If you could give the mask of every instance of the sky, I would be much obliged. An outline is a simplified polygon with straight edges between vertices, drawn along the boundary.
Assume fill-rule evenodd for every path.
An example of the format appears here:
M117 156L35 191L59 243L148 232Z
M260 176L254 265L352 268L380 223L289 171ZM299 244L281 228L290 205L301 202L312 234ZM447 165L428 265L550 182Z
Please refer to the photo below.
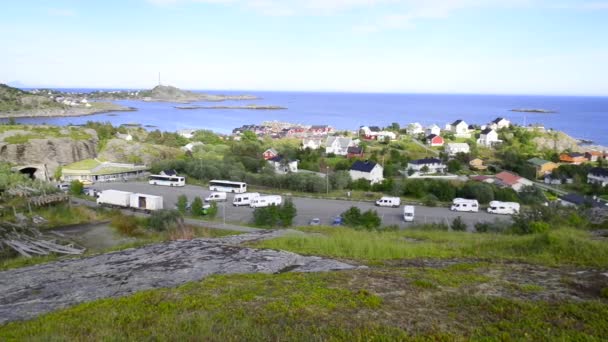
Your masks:
M4 1L0 14L0 82L29 87L150 88L157 84L159 71L162 83L186 89L424 93L450 93L608 96L608 0L424 0L125 0L121 1L107 0Z

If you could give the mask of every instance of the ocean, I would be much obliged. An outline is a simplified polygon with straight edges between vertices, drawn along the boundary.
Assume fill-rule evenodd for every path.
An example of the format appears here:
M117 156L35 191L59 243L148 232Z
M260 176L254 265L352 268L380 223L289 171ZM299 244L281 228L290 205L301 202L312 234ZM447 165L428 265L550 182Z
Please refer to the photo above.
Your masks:
M271 92L263 91L200 91L213 94L249 94L260 96L261 100L249 101L202 102L192 104L201 106L258 104L284 106L287 110L248 110L214 109L181 110L173 107L181 104L134 101L115 101L120 104L137 108L137 112L126 112L106 113L80 117L36 118L20 118L17 122L35 124L45 123L59 125L82 124L89 120L107 122L117 125L131 123L154 126L162 130L173 131L186 128L207 129L222 133L228 133L244 124L258 124L264 121L273 120L305 124L327 124L339 129L355 130L362 125L387 126L396 121L403 127L412 122L419 122L424 126L436 124L443 128L446 124L461 118L469 124L485 124L498 117L504 117L517 124L541 124L546 127L563 131L576 138L589 140L608 147L608 97L536 96L501 95L391 94L360 93ZM553 110L557 113L532 113L510 112L516 108L531 108ZM82 89L61 89L68 90L87 91Z

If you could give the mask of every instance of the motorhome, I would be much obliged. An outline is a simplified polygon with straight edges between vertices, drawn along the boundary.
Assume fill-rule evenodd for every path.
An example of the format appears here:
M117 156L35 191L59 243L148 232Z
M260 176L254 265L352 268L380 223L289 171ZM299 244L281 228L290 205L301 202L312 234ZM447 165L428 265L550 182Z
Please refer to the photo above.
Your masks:
M452 205L450 209L453 211L466 212L478 212L479 208L479 204L477 200L466 199L460 198L455 198Z
M255 208L267 207L273 205L277 205L275 206L281 205L282 201L282 197L277 195L272 195L268 196L260 196L252 200L250 204L250 207Z
M205 201L208 202L213 202L211 201L218 202L223 202L227 200L227 196L226 192L212 192L209 196L205 198Z
M392 207L396 208L400 206L400 198L398 197L387 197L385 196L376 201L376 205L378 206L385 207Z
M233 203L234 206L248 206L250 205L252 200L259 197L261 195L258 193L244 193L242 194L237 194L234 196Z
M410 205L405 205L404 208L403 213L404 221L408 222L412 222L414 221L415 207Z
M520 210L520 204L515 202L507 202L495 201L491 201L487 210L488 213L499 214L518 214Z

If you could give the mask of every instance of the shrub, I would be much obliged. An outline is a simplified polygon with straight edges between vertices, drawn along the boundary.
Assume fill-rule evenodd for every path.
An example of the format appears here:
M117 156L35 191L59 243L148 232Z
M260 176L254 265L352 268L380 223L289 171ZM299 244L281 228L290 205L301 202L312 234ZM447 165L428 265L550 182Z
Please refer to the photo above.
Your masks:
M112 217L110 225L118 230L122 234L129 236L136 236L140 234L138 234L139 222L136 217L128 215L119 214Z
M209 207L207 211L207 216L209 219L213 219L217 216L218 210L217 203L215 202L211 202ZM225 206L225 203L224 204Z
M191 207L191 211L192 215L198 217L202 215L203 206L203 202L201 198L197 196L193 199L193 201Z
M529 225L531 234L532 233L543 233L548 231L550 227L548 223L539 221L534 221L529 223L531 224Z
M344 225L354 227L358 225L361 219L361 212L359 208L357 207L352 206L347 210L341 214L341 215Z
M83 193L84 187L83 182L82 184L79 180L75 180L70 183L69 192L73 195L80 195Z
M282 205L278 206L272 205L268 207L260 208L255 208L253 215L253 222L255 226L272 228L277 227L287 227L292 225L294 219L297 214L297 209L291 200L287 199Z
M185 214L187 209L188 199L186 195L184 194L183 194L178 197L178 198L176 206L177 206L177 209L180 213Z
M164 209L153 212L148 219L148 228L158 231L165 231L173 227L179 227L183 226L183 221L181 213L177 210Z
M425 196L424 197L422 200L424 205L430 207L436 207L438 198L434 195L433 194L429 194Z
M375 210L368 210L362 213L359 208L353 206L346 211L341 214L344 225L355 228L364 228L370 230L379 228L382 222L380 218Z
M467 227L466 223L463 222L461 216L458 216L457 218L452 221L451 228L454 231L466 231Z

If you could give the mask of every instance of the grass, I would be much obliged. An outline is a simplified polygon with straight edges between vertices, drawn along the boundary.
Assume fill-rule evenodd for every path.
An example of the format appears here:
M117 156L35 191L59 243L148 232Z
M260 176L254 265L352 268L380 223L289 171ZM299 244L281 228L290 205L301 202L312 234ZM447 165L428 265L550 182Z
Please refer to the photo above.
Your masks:
M374 340L382 341L407 339L444 341L461 340L599 340L608 335L608 325L605 318L608 314L608 304L598 301L552 302L529 301L487 296L476 296L465 291L443 292L420 281L413 285L404 280L400 270L361 270L327 273L297 273L214 276L176 288L145 291L126 297L100 300L51 313L26 322L13 322L0 327L0 340L67 340L74 341L107 340L129 340L288 341L346 340L351 341Z
M96 210L83 206L75 206L67 204L61 204L52 206L39 208L34 211L34 214L42 217L47 220L44 228L48 229L54 227L89 223L102 221L108 219L107 213L104 211Z
M32 139L64 138L65 137L75 140L86 140L92 137L82 129L75 127L40 126L14 125L3 125L0 129L0 133L13 130L19 130L27 133L13 135L5 138L4 137L4 142L11 144L22 144L27 142Z
M312 228L321 234L287 236L260 242L257 246L267 248L286 250L298 253L373 262L398 259L435 258L441 259L456 258L475 258L493 260L513 260L553 266L558 265L567 265L597 267L608 267L608 242L591 240L587 232L570 229L558 229L540 234L520 236L516 235L449 232L440 231L410 230L394 232L378 232L358 231L346 228Z
M82 170L90 170L100 165L101 163L94 159L86 159L64 166L63 169Z

